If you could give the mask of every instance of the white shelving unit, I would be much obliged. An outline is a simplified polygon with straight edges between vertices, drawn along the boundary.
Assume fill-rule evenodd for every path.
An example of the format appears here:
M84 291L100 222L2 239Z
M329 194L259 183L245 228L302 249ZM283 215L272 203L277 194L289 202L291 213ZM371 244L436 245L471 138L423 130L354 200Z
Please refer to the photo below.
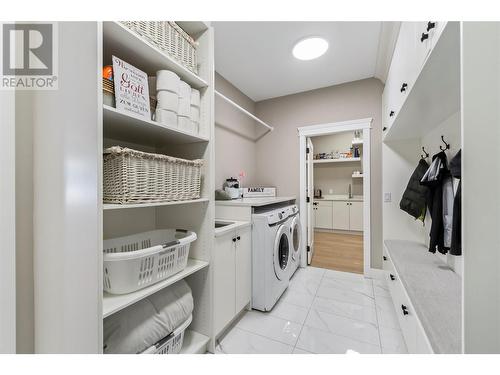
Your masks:
M329 159L318 159L313 161L314 164L336 163L358 162L360 162L362 158L358 157L354 157L353 158L349 158Z
M186 332L182 353L203 353L207 351L212 334L211 261L214 242L214 180L214 148L213 144L214 132L213 107L214 88L213 41L213 30L204 22L184 22L179 24L198 42L197 54L199 66L199 74L193 73L150 43L116 22L103 22L103 65L107 64L114 55L144 71L151 76L155 75L157 70L166 69L176 72L185 82L201 91L200 119L200 134L191 134L182 130L121 112L109 106L103 106L103 144L108 146L114 142L121 142L142 148L148 151L189 159L204 159L201 198L196 200L134 204L103 204L103 238L109 238L162 228L183 228L194 231L198 238L191 246L187 268L166 280L129 294L120 295L102 294L102 318L104 319L152 294L156 293L180 280L185 280L192 289L195 308L193 314L193 321Z

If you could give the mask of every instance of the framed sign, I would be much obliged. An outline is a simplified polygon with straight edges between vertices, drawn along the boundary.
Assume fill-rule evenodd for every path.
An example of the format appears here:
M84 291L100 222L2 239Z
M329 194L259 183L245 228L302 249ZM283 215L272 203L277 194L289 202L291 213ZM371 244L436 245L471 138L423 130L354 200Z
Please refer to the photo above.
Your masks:
M113 65L114 85L116 109L145 118L151 120L148 80L147 74L115 56L112 56Z

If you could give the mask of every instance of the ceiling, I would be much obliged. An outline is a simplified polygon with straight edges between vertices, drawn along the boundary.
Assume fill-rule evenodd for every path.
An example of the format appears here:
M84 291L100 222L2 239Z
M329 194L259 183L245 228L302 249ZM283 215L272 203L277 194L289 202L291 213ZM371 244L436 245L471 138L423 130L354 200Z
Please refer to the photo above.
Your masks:
M255 102L267 99L372 77L378 77L384 82L388 66L388 50L392 54L394 38L391 23L373 22L213 22L215 33L215 70ZM310 36L321 36L329 42L329 50L317 60L303 61L295 59L292 54L292 48L297 41Z

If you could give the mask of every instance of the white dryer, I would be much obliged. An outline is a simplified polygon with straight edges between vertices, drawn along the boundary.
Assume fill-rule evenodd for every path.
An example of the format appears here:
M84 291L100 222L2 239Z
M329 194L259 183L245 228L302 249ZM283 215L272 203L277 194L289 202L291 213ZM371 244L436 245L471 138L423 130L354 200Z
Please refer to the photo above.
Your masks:
M291 275L292 251L290 238L289 215L290 211L285 207L273 209L269 211L254 213L252 216L253 225L252 236L252 308L263 311L270 311L288 286Z
M300 265L302 240L301 231L302 230L298 208L296 205L288 207L290 213L289 218L290 223L289 226L289 233L291 249L291 278Z

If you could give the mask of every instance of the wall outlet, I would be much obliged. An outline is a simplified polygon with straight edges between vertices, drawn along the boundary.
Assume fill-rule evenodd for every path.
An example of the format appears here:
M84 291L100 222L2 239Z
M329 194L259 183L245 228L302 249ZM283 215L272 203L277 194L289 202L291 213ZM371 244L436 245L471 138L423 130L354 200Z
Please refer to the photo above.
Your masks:
M391 194L390 192L386 192L385 194L384 192L384 202L391 202L392 200Z

